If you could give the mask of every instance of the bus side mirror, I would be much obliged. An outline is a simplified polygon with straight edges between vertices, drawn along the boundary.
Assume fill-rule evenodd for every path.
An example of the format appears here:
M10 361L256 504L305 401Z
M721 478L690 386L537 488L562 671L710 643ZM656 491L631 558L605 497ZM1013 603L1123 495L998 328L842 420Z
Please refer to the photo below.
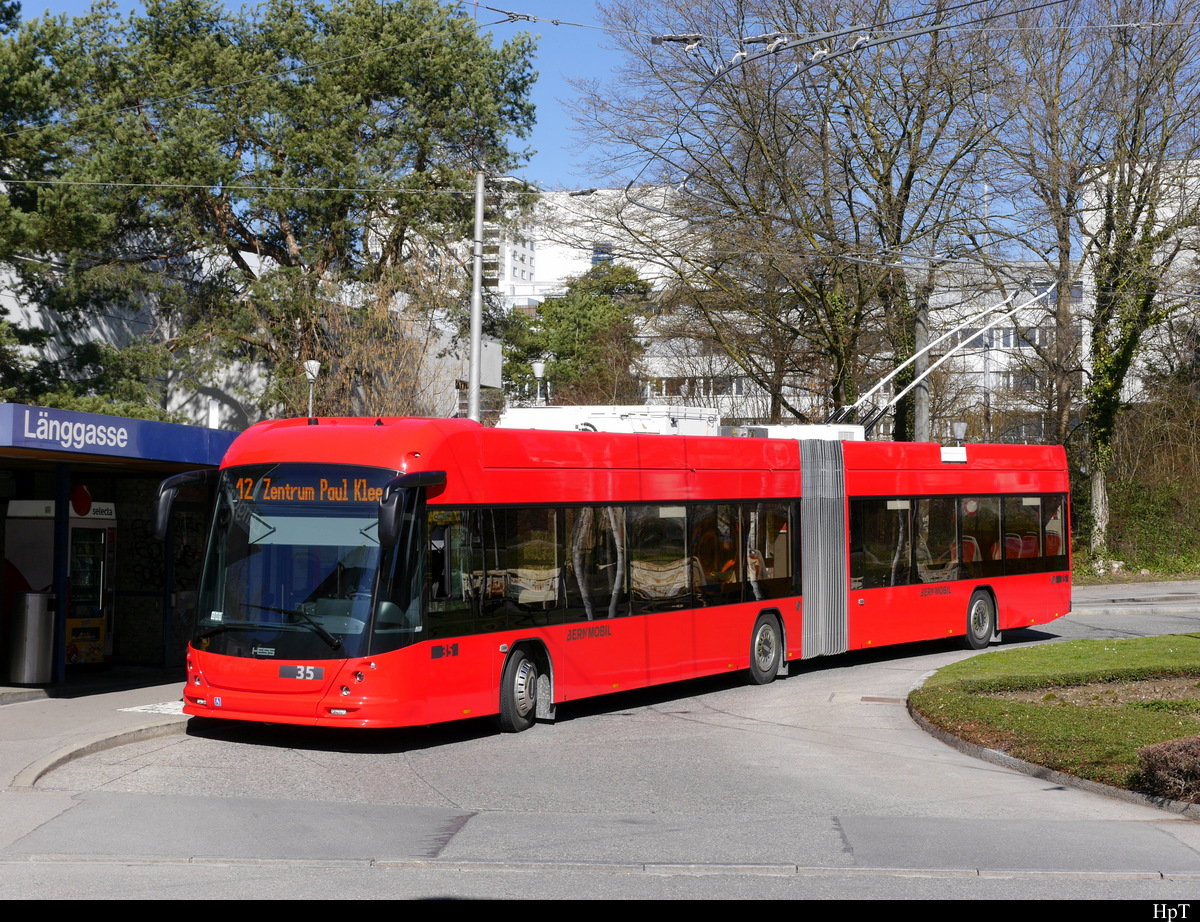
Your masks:
M201 483L208 484L214 482L219 473L215 468L181 473L165 480L160 485L156 506L155 534L161 541L166 536L171 508L180 489L185 486Z
M405 490L414 488L445 485L447 476L445 471L422 471L397 476L385 485L378 513L378 539L381 547L394 547L399 540L403 516L403 506L402 497Z
M381 547L394 547L398 542L402 516L404 490L394 490L388 494L386 498L381 500L379 510L378 539Z

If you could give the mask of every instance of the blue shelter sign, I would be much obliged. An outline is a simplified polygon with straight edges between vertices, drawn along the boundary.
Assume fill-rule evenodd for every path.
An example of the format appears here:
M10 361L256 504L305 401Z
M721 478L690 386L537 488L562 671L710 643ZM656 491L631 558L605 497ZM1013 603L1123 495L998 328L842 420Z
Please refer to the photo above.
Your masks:
M169 463L194 464L198 466L217 466L237 434L230 431L13 404L0 404L0 448L18 448L63 455L95 455Z

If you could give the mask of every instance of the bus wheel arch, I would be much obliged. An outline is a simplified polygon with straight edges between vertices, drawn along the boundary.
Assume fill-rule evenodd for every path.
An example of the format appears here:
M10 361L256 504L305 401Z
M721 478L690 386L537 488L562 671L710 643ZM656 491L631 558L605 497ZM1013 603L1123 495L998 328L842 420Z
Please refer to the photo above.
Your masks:
M529 728L540 718L550 720L554 718L552 666L548 652L540 643L530 641L513 645L506 659L501 674L499 720L503 732L520 732Z
M969 601L966 620L966 631L965 642L968 649L975 650L985 650L998 632L998 605L994 594L990 587L979 587L974 590Z
M751 635L749 674L752 682L759 685L770 684L783 668L784 654L784 644L782 620L774 610L760 611Z

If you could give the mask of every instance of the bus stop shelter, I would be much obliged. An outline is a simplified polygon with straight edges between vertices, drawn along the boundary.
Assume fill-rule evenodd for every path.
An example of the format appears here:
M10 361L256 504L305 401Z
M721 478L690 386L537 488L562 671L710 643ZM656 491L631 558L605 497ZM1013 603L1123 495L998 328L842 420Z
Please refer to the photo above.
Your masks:
M24 607L47 607L53 618L51 681L62 682L68 667L88 670L111 664L168 666L181 661L202 558L210 502L203 492L182 499L165 541L153 535L154 512L158 483L171 474L218 465L237 432L15 404L0 404L0 546L5 562L0 584L0 664L8 672L12 631Z

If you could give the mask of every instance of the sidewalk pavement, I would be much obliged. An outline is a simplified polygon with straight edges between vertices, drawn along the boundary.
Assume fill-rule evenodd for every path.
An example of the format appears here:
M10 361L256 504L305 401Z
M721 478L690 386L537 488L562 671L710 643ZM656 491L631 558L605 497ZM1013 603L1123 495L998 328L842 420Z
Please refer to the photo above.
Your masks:
M1082 586L1074 585L1072 591L1072 611L1084 614L1137 614L1153 610L1162 614L1193 614L1200 606L1200 580L1182 580L1169 582L1109 583Z
M181 671L117 669L71 678L61 686L29 687L0 686L0 790L29 790L40 776L69 759L137 739L183 732L187 719L181 711L183 676Z

